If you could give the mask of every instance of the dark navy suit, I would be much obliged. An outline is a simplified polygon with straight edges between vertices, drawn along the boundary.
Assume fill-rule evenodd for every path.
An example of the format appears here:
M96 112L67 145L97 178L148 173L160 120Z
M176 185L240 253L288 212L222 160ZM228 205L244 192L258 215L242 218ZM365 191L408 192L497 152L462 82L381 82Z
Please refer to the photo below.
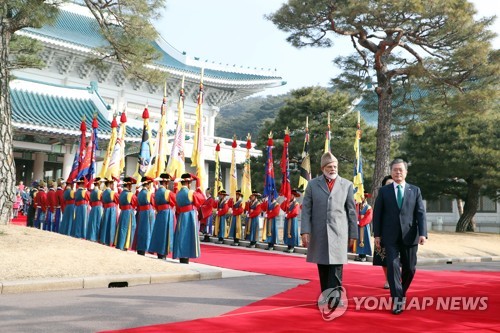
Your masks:
M409 287L414 276L416 267L419 236L427 236L425 210L420 189L412 184L405 183L403 201L401 209L398 206L394 187L394 183L382 187L379 191L374 207L373 221L374 237L380 237L382 246L385 247L387 262L387 275L392 297L397 301L401 301Z

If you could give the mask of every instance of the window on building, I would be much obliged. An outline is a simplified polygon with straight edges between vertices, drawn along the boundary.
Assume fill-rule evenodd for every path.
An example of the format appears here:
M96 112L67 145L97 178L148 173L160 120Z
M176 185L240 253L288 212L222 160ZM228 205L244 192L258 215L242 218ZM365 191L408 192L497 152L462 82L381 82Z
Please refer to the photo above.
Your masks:
M435 200L426 200L427 205L426 210L428 212L450 212L451 214L452 210L453 201L451 198L447 197L440 197L439 199Z
M481 196L479 199L478 210L478 212L497 212L497 206L496 201L493 200L485 196Z

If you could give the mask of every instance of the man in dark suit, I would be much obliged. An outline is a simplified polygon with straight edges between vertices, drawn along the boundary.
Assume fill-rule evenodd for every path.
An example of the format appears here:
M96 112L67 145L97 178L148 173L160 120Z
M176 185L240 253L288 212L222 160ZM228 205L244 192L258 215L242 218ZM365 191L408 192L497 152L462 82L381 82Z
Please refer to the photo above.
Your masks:
M418 244L423 245L427 238L425 210L420 189L415 186L405 182L407 171L407 163L401 159L395 159L391 164L391 173L394 183L382 187L379 191L374 207L373 222L375 242L375 247L380 248L381 244L385 247L387 260L387 276L393 301L393 314L400 314L404 308L406 297L406 292L409 288L416 270Z

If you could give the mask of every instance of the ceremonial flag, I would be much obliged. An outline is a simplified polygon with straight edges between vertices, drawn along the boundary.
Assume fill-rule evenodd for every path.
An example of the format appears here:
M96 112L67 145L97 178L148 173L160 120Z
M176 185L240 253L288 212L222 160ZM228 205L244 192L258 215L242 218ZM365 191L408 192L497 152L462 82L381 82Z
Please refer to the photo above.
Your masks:
M221 143L217 142L215 150L215 169L214 190L214 195L217 195L218 192L223 189L222 179L222 175L219 157L220 148L220 144Z
M108 146L99 175L100 179L106 177L106 173L108 168L114 146L115 146L117 137L117 129L118 125L116 119L117 114L113 114L113 119L111 123L111 133L110 140Z
M87 147L82 164L78 165L80 170L76 178L79 179L84 176L85 180L85 186L87 187L92 184L96 168L95 155L98 143L97 129L98 127L97 115L95 114L93 118L92 125L92 130L91 139L87 146Z
M360 146L361 133L360 124L360 117L358 111L358 120L355 140L354 143L355 158L354 165L354 178L353 182L354 188L354 198L355 202L359 204L363 201L364 197L364 186L362 166L362 156Z
M235 201L236 200L237 180L237 170L235 158L235 150L237 146L236 137L236 135L233 136L232 149L232 155L230 171L229 190L229 194L232 199L233 197Z
M249 133L248 133L247 137L246 150L247 148L243 171L241 189L243 200L246 202L249 198L252 192L251 179L251 172L250 157L251 141L251 137Z
M299 179L298 188L304 190L307 186L308 183L311 179L311 171L309 151L309 144L308 121L308 117L306 117L305 138L304 143L304 147L303 149L301 162L299 168Z
M119 182L120 177L125 165L125 158L124 154L125 144L126 124L127 120L126 113L127 112L123 111L120 118L120 127L115 144L112 150L108 166L106 173L105 178L109 179L113 179Z
M167 171L173 179L180 177L185 171L185 157L184 150L185 136L184 113L184 101L185 97L184 88L184 77L183 75L181 87L179 95L178 106L178 119L175 134L174 141L172 147L170 156L167 167Z
M68 174L67 182L73 182L77 177L80 170L80 161L83 161L84 153L85 155L86 131L85 116L83 116L82 119L80 127L81 135L78 149L75 153L74 162L73 160L72 168L69 175Z
M134 176L135 179L141 179L146 173L150 166L151 162L152 147L152 143L150 139L151 135L151 130L149 124L149 112L147 106L143 109L142 119L143 117L143 129L140 149L138 157L137 166Z
M288 146L289 146L290 139L288 126L285 131L283 151L280 166L281 166L282 180L280 191L280 196L286 198L286 205L288 208L288 202L290 201L291 195L290 175L289 158Z
M78 164L78 173L82 170L84 162L86 151L86 123L85 124L86 119L84 115L82 118L81 126L80 124L81 135L79 151Z
M204 70L202 69L199 88L198 99L196 111L195 135L194 137L193 150L191 158L192 162L191 166L196 168L196 176L198 177L199 183L204 187L206 175L205 174L204 163L205 165L204 154L204 144L203 121L203 111L202 107L203 101L203 76Z
M329 152L331 152L330 142L331 138L331 134L330 119L330 114L328 111L328 126L327 128L325 142L324 153Z
M164 96L162 100L162 104L160 108L161 112L161 116L158 131L157 129L155 144L154 142L153 152L151 157L151 161L145 175L152 178L156 178L165 171L166 167L167 134L166 131L166 111L167 105L166 88L165 84L164 92Z
M264 188L263 195L264 197L268 196L268 202L271 202L272 200L277 198L278 194L275 187L274 170L273 157L272 153L273 145L272 133L271 131L268 138L267 149L267 157L265 165L266 171Z

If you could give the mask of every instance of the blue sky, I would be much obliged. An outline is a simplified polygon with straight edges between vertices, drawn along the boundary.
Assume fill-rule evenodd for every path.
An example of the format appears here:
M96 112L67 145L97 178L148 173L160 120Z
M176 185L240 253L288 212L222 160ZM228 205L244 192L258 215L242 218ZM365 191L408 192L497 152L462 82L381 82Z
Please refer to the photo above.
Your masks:
M181 52L186 52L188 56L197 57L204 61L254 68L277 69L277 74L282 76L287 83L284 87L267 89L262 95L285 93L292 89L313 85L328 86L329 79L340 72L331 61L337 56L350 54L353 50L347 37L336 38L334 48L308 48L296 49L286 42L287 34L279 30L263 16L276 11L284 1L280 0L167 0L167 6L162 18L156 25L161 35L174 47ZM500 15L500 0L474 0L480 16L489 15ZM500 19L498 17L493 29L500 34ZM495 47L500 49L500 37L496 38Z

